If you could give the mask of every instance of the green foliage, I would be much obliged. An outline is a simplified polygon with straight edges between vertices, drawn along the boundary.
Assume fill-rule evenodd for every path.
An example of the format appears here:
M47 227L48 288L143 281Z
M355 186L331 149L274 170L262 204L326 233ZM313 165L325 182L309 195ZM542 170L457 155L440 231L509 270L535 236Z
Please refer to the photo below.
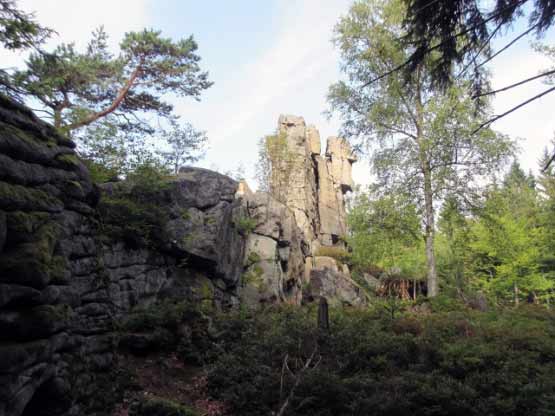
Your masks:
M247 258L245 266L248 267L249 267L261 261L261 259L260 254L254 251L250 252Z
M104 194L97 208L101 222L103 234L115 240L123 241L131 247L155 245L161 240L161 234L169 217L167 212L157 203L169 185L163 173L155 166L148 164L139 167L129 175L126 182L112 194Z
M196 53L197 45L192 37L176 41L162 37L159 31L148 29L138 32L127 32L120 43L120 53L115 57L108 49L107 36L102 27L94 32L85 52L78 52L72 43L59 45L52 53L33 53L27 60L27 69L13 73L12 82L20 93L40 102L46 115L51 118L55 126L69 132L100 120L108 120L122 128L142 132L153 130L144 116L150 112L162 117L170 117L173 107L162 100L164 94L172 93L197 99L202 91L211 86L206 72L202 72L198 64L200 58Z
M121 325L121 330L126 331L143 331L154 330L160 328L175 330L184 318L186 314L197 313L187 302L162 301L143 308L134 308Z
M207 140L206 132L195 130L191 123L186 123L180 126L175 119L171 121L171 130L163 132L162 136L170 147L169 151L159 151L165 165L172 173L177 174L180 168L187 163L196 162L202 157L202 149L206 146Z
M246 236L247 235L254 231L257 225L257 219L246 216L243 216L238 218L234 220L234 224L239 233Z
M53 31L40 25L34 19L34 15L26 13L18 9L14 0L0 0L0 43L4 48L14 50L32 48L37 48L47 38L51 35Z
M385 196L380 196L370 190L366 192L357 192L352 202L348 215L348 222L351 232L347 240L352 250L351 261L355 272L368 272L374 275L381 274L374 271L376 267L382 271L392 272L413 278L423 278L425 274L425 256L420 225L421 219L412 203L401 195L392 194Z
M316 256L322 256L329 257L333 258L340 263L344 263L346 264L350 263L351 258L351 254L347 250L342 247L332 246L333 247L327 246L323 246L318 248L314 254Z
M502 186L493 186L488 192L484 206L476 220L472 222L469 246L471 256L469 264L474 273L473 285L487 292L498 301L518 303L521 291L525 297L531 292L547 295L554 284L548 275L540 269L542 254L543 233L548 231L541 226L541 208L534 182L521 170L519 165L515 163L507 175Z
M259 154L258 163L256 167L257 182L261 191L269 192L281 202L285 203L285 196L289 186L291 174L298 165L299 161L298 156L288 148L287 137L285 130L272 135L268 135L259 140Z
M377 180L378 188L383 195L396 194L402 195L413 203L421 214L422 228L426 241L428 292L433 297L438 291L434 246L436 205L451 192L465 197L473 195L483 178L495 174L513 152L514 145L512 140L487 128L477 129L491 112L487 102L481 102L481 111L476 111L475 102L469 93L467 80L462 76L446 89L435 89L433 81L434 68L429 58L422 60L414 70L414 76L407 79L398 71L387 72L406 63L412 52L399 41L407 34L403 22L406 11L406 3L400 0L362 0L354 3L347 14L340 19L335 29L335 42L341 53L342 69L347 80L336 83L330 87L328 98L332 111L338 113L343 120L342 135L353 140L362 140L361 148L369 149L371 166Z
M318 333L316 322L316 310L311 308L270 308L255 314L240 314L218 318L214 325L225 334L211 352L207 352L212 363L209 371L208 384L211 396L228 404L231 414L252 415L266 415L276 411L288 395L303 364L316 348L319 364L302 375L287 408L287 415L432 415L457 414L473 416L496 415L547 414L555 405L552 393L555 386L551 373L555 370L555 315L543 308L531 307L482 313L462 308L425 315L415 315L408 312L399 313L393 318L383 315L382 305L366 311L348 310L331 310L331 329L329 334ZM282 371L286 354L291 373Z

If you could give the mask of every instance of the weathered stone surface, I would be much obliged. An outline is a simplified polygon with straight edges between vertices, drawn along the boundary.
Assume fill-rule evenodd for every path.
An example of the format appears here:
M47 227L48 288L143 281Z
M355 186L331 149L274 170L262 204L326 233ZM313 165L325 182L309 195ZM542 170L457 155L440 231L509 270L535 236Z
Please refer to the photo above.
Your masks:
M223 175L199 168L183 168L177 177L153 192L148 201L160 215L156 237L149 239L126 227L126 220L117 225L126 232L125 236L107 233L106 213L100 209L110 199L117 201L134 196L131 184L123 182L95 186L75 152L73 143L39 120L27 109L0 96L0 339L0 416L42 413L54 416L88 414L92 396L105 386L112 363L115 343L113 331L119 320L135 308L148 306L168 297L222 307L237 307L239 300L256 306L269 302L301 303L303 283L310 282L307 297L330 296L330 303L363 304L349 278L332 267L319 270L322 260L313 257L317 246L335 244L334 237L341 235L344 218L342 195L349 187L349 164L353 161L343 143L328 145L329 160L324 159L325 178L319 175L320 142L317 130L299 117L283 116L279 122L279 131L285 134L289 148L298 157L298 168L292 169L292 180L284 195L275 196L254 192ZM160 344L160 337L127 339L129 349L143 351ZM337 204L331 204L323 222L329 221L322 232L319 191L328 186L329 201L337 197Z
M278 201L282 201L294 213L296 222L309 241L316 237L317 222L317 186L314 166L314 162L311 156L311 147L307 137L307 128L303 118L289 115L281 115L278 121L278 131L286 137L287 149L294 162L287 173L287 183L283 186L271 186L272 190L278 189L274 196Z
M368 273L363 273L362 276L367 286L374 290L378 289L379 285L380 287L380 282L378 278Z
M321 269L319 270L326 269L326 268L335 271L339 271L339 268L337 263L335 259L330 257L322 256L316 256L313 258L314 266L313 264L313 269Z
M309 283L305 289L303 295L303 300L310 302L318 299L321 297L325 297L330 305L337 306L362 306L366 305L368 301L364 290L349 277L342 273L328 268L322 269L313 269L310 274L310 279Z
M113 331L117 321L135 307L149 305L164 297L174 297L224 306L237 304L237 288L243 268L245 234L235 226L247 212L241 201L236 199L237 183L228 177L202 169L186 168L164 188L154 193L152 201L168 219L156 244L130 244L104 235L94 210L101 193L91 182L87 171L74 152L72 143L39 120L26 108L0 97L0 339L0 416L13 416L39 414L57 415L68 414L91 414L86 409L113 365ZM130 187L124 182L102 186L102 198L125 198Z
M334 259L315 256L321 246L343 246L342 239L347 233L344 194L352 189L352 165L356 159L347 141L336 137L327 138L326 154L321 156L320 134L314 126L306 126L305 120L298 116L282 115L278 121L278 132L285 137L287 148L286 154L294 160L294 167L287 172L287 185L282 186L283 175L278 174L272 175L270 190L275 200L280 201L294 214L294 221L302 233L306 249L303 253L302 279L306 282L310 280L311 271L328 269L335 273L329 275L328 279L339 276L345 287L349 286L346 282L350 282L350 272L346 266L339 267ZM251 197L251 205L256 218L261 217L267 220L257 223L256 233L277 238L278 230L291 220L282 210L276 209L274 201L269 196L260 201L261 197ZM337 298L344 295L349 297L347 304L352 300L348 290L333 294ZM277 163L274 169L283 168ZM264 267L260 267L260 271L264 272Z
M307 139L310 152L311 155L320 155L321 151L321 141L319 132L314 125L309 125L306 130Z
M307 243L302 232L296 223L294 213L267 193L257 192L258 193L243 196L243 203L247 208L248 215L254 222L254 227L248 238L248 242L245 257L245 267L242 277L241 297L242 301L251 306L256 306L262 303L276 303L281 302L300 303L302 283L304 272L304 260Z
M336 137L329 137L327 140L326 156L330 161L332 181L341 188L343 193L352 190L353 183L352 176L352 165L357 159L348 143L345 139Z

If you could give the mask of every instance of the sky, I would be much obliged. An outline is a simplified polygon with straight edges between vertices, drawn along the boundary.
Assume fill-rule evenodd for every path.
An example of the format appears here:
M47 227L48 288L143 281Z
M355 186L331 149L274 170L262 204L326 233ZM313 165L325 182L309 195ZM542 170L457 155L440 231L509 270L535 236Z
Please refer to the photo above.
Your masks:
M348 11L351 0L202 0L19 0L19 7L26 11L34 11L39 22L58 31L58 36L49 41L49 47L61 42L74 41L78 47L83 47L96 27L104 25L114 49L125 32L149 27L161 30L163 35L177 39L193 35L199 46L198 53L202 58L201 67L209 72L214 85L202 94L200 102L188 98L171 100L182 119L207 132L210 144L205 158L199 165L224 171L232 171L243 165L251 184L257 157L257 144L260 138L275 131L280 113L303 116L308 124L316 125L323 140L338 133L340 122L335 118L328 120L323 113L327 109L326 96L329 85L341 79L339 56L331 41L334 23ZM555 92L540 99L494 124L495 129L520 139L519 159L524 168L537 171L537 160L555 134ZM495 59L491 67L493 88L499 88L535 74L550 65L547 60L532 50L527 40L523 40ZM504 112L521 101L548 88L538 81L496 96L493 102L495 114ZM371 180L368 163L362 160L353 167L354 182L364 184ZM0 51L2 67L22 65L26 55ZM521 30L521 23L496 41L495 46L500 47ZM547 38L553 39L553 31Z

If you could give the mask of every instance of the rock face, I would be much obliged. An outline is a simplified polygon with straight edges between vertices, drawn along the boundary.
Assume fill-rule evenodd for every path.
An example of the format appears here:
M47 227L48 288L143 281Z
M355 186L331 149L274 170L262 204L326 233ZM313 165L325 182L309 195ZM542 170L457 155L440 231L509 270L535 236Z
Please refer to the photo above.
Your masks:
M92 184L86 169L75 154L73 143L39 120L25 108L0 96L0 416L93 414L108 408L103 401L109 401L111 385L109 371L112 367L116 322L134 307L150 304L161 298L173 296L180 299L207 300L221 307L237 305L237 290L243 269L244 250L247 238L238 225L248 214L241 201L235 198L238 183L225 176L201 169L183 169L177 177L146 196L125 183L108 184L99 189Z
M297 303L302 299L306 301L321 296L329 297L332 304L362 305L366 303L366 297L350 277L348 266L339 264L334 258L318 256L321 248L344 249L342 239L347 233L344 194L352 189L352 164L357 160L345 139L328 137L325 155L321 155L320 136L315 126L307 126L303 118L290 115L281 115L278 121L278 136L283 137L286 149L280 153L287 155L288 163L284 164L282 160L271 160L272 170L277 170L278 174L271 174L270 195L241 190L241 194L247 205L250 215L257 220L247 248L247 277L243 292L250 302L287 301ZM309 293L302 294L302 287L310 288ZM283 169L289 170L282 174Z
M292 184L281 196L251 192L247 186L218 173L198 168L183 168L176 177L146 188L136 183L120 182L94 186L86 169L75 153L73 143L36 118L29 110L0 96L0 416L64 416L99 413L108 408L112 391L111 375L118 322L134 310L167 298L208 303L222 310L243 303L254 306L283 302L296 304L321 296L329 297L330 303L360 305L365 302L346 272L334 259L323 260L317 256L319 247L334 246L345 231L344 192L351 188L350 165L354 160L345 141L329 138L325 157L320 155L319 132L298 117L280 116L279 126L299 164L292 174Z
M297 224L293 211L267 193L258 192L244 198L243 202L252 220L252 229L248 237L242 289L240 293L242 301L251 306L255 306L261 303L276 303L283 302L300 304L302 297L302 283L305 265L304 260L308 252L305 236Z

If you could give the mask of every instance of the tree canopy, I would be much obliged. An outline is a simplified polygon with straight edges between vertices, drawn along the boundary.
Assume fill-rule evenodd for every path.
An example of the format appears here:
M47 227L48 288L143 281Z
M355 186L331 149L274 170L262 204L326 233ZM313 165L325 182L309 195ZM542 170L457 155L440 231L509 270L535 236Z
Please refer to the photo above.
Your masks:
M415 70L414 77L407 81L398 71L375 82L370 81L395 68L408 59L410 52L395 40L404 34L402 23L406 12L402 1L367 0L354 3L348 15L342 18L335 29L335 41L341 52L343 70L348 81L341 81L331 86L328 96L332 111L336 111L343 118L343 134L370 154L371 165L383 192L403 193L412 199L423 214L423 228L428 255L428 290L433 297L438 289L434 255L435 207L447 194L457 194L469 202L476 193L480 179L496 172L513 150L512 140L487 128L478 128L489 111L486 98L480 111L476 111L465 80L460 80L445 90L434 88L433 63L431 59L423 61ZM360 90L360 84L367 86Z
M54 32L36 22L33 15L24 12L17 8L14 0L0 0L0 45L7 49L14 50L19 49L36 48L48 37Z
M17 71L12 76L12 83L21 95L35 99L42 106L39 110L51 120L55 126L69 132L91 124L100 119L108 118L120 128L147 131L153 131L145 115L152 114L163 117L169 117L173 107L162 98L170 93L199 99L201 92L211 86L207 73L199 67L200 56L196 54L198 47L192 36L176 41L162 37L160 32L152 29L126 33L120 44L120 52L114 56L107 47L107 36L102 27L94 32L85 52L78 52L73 44L62 44L50 53L32 53L28 60L26 69Z

